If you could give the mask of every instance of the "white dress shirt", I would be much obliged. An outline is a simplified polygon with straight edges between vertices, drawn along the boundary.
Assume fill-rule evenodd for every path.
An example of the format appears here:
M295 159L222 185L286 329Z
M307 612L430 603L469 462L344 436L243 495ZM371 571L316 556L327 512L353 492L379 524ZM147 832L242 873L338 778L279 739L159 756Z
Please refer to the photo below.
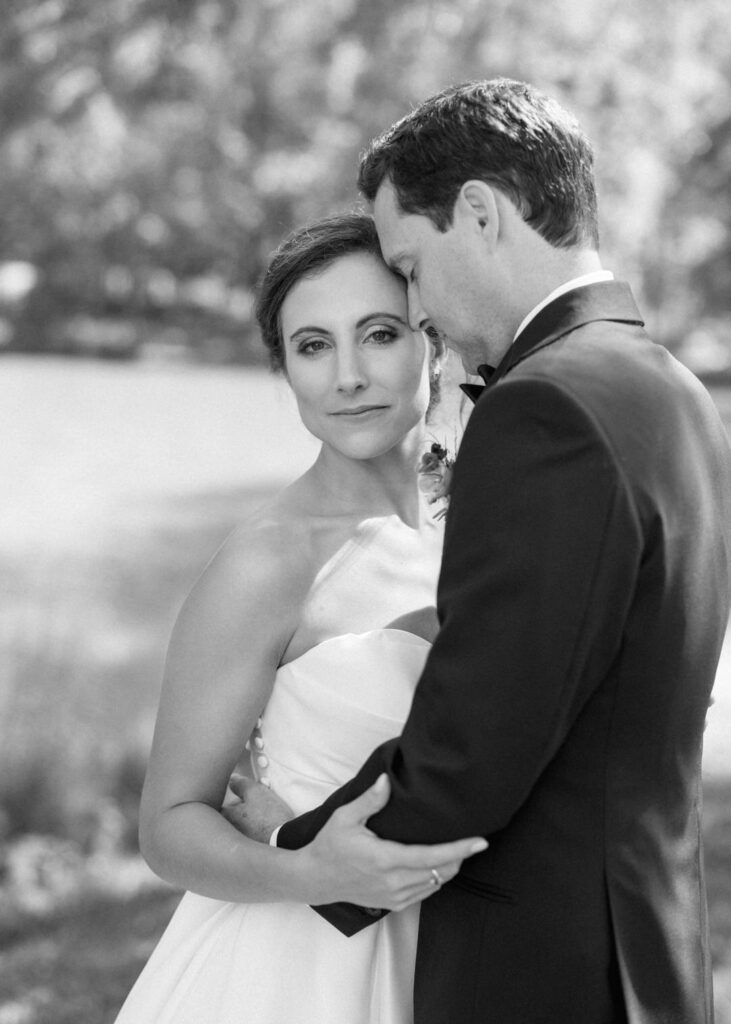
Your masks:
M571 290L599 282L613 280L614 276L611 271L601 270L579 276L561 285L555 289L532 309L523 320L517 330L513 340L517 337L545 306L561 295Z

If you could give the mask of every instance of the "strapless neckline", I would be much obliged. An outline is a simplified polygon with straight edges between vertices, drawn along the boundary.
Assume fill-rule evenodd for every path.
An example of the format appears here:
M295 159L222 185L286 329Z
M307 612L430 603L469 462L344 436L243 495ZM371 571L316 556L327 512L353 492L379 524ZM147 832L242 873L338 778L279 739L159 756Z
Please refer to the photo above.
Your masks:
M301 662L315 652L321 652L322 648L343 640L366 640L381 634L385 635L395 640L401 639L405 644L415 642L429 648L432 642L419 634L396 627L381 627L358 633L349 632L326 638L291 660L283 663L279 666L278 673Z
M412 1023L413 968L418 928L418 904L387 917L344 942L339 932L304 905L291 903L228 903L187 894L115 1024L198 1024L202 1021L239 1021L244 1005L251 1021L296 1021L300 1024L321 1024L325 1021L371 1024L375 1020L397 1024ZM408 716L411 700L431 644L424 637L403 629L385 627L360 633L346 633L323 640L279 669L272 692L250 746L254 777L265 779L297 815L316 807L354 776L375 748L399 735Z

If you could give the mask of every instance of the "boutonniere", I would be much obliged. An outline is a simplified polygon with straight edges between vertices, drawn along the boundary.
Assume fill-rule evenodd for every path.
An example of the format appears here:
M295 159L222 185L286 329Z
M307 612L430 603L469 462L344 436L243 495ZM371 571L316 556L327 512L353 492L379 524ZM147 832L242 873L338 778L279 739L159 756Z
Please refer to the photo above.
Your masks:
M438 520L446 516L453 469L455 459L444 446L434 441L428 451L422 454L418 469L419 477L419 488L426 497L429 504L433 504L439 501L443 501L445 506L435 511L434 518Z

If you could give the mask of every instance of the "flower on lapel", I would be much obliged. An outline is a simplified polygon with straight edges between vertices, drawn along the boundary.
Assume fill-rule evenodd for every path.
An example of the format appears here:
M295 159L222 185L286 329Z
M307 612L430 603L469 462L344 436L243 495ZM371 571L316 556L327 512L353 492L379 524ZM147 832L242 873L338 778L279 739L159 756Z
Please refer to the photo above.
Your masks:
M425 496L429 504L433 504L439 501L444 501L446 505L435 513L434 518L441 519L446 515L454 461L446 448L435 441L428 451L422 454L418 469L419 477L419 489Z

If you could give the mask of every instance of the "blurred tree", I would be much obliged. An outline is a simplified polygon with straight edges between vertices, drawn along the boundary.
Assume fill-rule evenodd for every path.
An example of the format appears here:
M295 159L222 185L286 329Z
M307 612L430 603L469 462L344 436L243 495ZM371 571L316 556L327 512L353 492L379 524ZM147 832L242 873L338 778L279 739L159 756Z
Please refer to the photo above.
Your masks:
M731 42L725 29L727 0L655 0L600 3L552 0L538 6L525 0L407 0L396 6L384 0L246 0L13 0L0 27L0 262L28 263L35 282L23 299L0 296L1 340L21 350L85 350L130 356L143 347L197 351L202 358L252 359L251 290L269 249L298 222L354 204L356 155L366 142L420 99L452 82L501 74L532 80L574 108L597 144L605 248L611 265L634 280L661 334L675 342L699 313L725 309L730 246L728 203Z

